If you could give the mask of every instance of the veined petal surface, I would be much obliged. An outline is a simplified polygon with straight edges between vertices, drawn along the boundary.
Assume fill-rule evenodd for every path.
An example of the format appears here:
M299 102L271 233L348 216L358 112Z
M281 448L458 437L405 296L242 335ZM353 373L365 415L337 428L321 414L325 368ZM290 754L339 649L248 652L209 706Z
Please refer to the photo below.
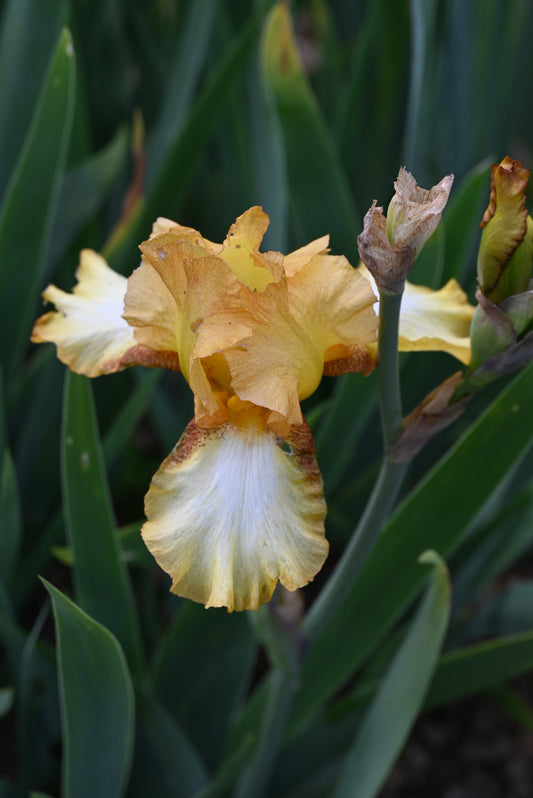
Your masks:
M292 277L304 266L317 255L327 255L329 250L329 235L325 235L294 251L284 257L283 266L288 279Z
M43 293L43 298L55 305L57 310L46 313L35 323L32 334L32 341L37 343L52 342L56 345L59 359L74 371L92 377L120 370L136 361L134 349L136 345L132 330L122 317L127 281L125 277L113 271L102 257L92 250L87 249L82 251L76 275L78 282L71 293L67 293L50 284Z
M175 237L184 238L191 241L199 246L204 250L204 254L217 254L221 251L222 245L210 241L201 235L198 231L193 228L187 227L165 217L158 217L153 224L149 240L163 234L171 232Z
M375 297L369 284L344 258L322 254L324 240L318 240L319 253L314 255L312 246L294 262L299 264L292 277L270 285L260 294L242 294L242 298L255 322L250 336L225 354L232 378L232 386L239 397L269 409L285 418L289 425L301 423L302 419L299 402L313 393L324 374L340 374L349 371L369 372L376 362L369 352L368 345L376 340L378 323L373 307Z
M283 417L289 426L303 423L303 419L299 402L301 389L313 391L319 383L323 372L323 361L319 351L315 348L303 329L289 311L286 280L269 285L259 294L244 290L240 296L254 322L250 335L234 347L223 353L230 371L232 388L241 399L266 408Z
M315 458L311 432L305 424L293 429L287 441L293 450L283 451L276 436L258 426L241 427L228 423L211 430L201 429L192 421L174 450L155 475L145 501L146 522L142 530L144 541L160 566L172 576L172 592L208 606L224 606L231 610L255 609L270 598L278 580L289 590L295 590L312 580L327 556L328 546L324 536L325 504L320 473Z

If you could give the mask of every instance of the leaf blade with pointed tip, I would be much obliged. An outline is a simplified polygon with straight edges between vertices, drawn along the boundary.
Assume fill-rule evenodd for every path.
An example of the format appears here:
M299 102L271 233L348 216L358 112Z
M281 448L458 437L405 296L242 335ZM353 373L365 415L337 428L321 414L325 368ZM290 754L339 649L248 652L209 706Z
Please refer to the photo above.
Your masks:
M63 733L64 754L62 778L64 798L115 798L123 794L130 768L134 726L134 704L133 689L125 658L118 642L108 630L85 613L53 586L45 582L45 586L51 596L56 626Z
M533 442L533 418L529 411L529 397L533 388L533 366L529 366L501 393L447 454L410 494L388 521L358 581L344 605L319 640L310 649L302 671L302 687L296 698L293 721L309 717L350 675L412 600L420 588L421 577L415 561L418 552L429 544L447 557L459 543L467 529L505 478L509 470ZM376 596L375 585L385 585L389 588ZM349 630L358 627L358 637L349 636ZM372 615L367 612L371 603L373 608Z
M4 4L0 37L0 117L4 122L0 127L0 197L3 191L13 165L16 161L39 94L41 77L46 70L51 50L55 46L62 27L66 22L69 7L66 0L56 0L52 3L44 3L39 0L10 0Z
M293 34L287 5L278 3L270 13L265 25L261 46L262 76L276 106L283 133L291 204L304 240L311 240L326 233L331 234L334 252L344 252L349 259L357 263L356 232L360 226L359 215L332 135L322 114L302 67ZM323 192L327 185L328 201L324 202Z
M138 672L142 667L140 635L130 582L122 559L111 506L89 379L66 370L62 439L62 487L66 530L74 559L73 577L76 597L81 608L113 632L121 643L133 670Z
M69 31L65 29L61 34L48 71L34 116L0 210L0 248L2 255L0 262L0 296L6 299L0 318L0 362L4 365L5 375L10 375L17 365L27 341L42 279L69 139L74 101L74 77L75 65L72 41Z

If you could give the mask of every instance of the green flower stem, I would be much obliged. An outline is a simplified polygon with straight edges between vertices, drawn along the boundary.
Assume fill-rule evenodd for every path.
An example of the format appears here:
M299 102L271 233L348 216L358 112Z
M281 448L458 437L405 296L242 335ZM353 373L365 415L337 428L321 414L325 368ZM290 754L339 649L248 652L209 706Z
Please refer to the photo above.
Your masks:
M272 768L282 741L284 731L289 714L297 681L296 675L278 667L272 671L269 683L269 690L266 702L266 707L252 759L242 776L234 794L234 798L262 798L267 792Z
M402 432L402 421L403 417L399 374L398 333L402 295L380 293L380 322L378 342L379 382L379 391L381 419L384 449L385 453Z
M390 295L382 293L380 297L380 323L378 343L380 411L385 454L377 480L362 516L333 574L306 616L303 625L304 633L311 639L316 639L326 627L349 594L375 544L382 527L395 503L407 469L407 465L395 463L388 459L385 452L402 431L402 410L399 377L398 346L398 335L401 295Z

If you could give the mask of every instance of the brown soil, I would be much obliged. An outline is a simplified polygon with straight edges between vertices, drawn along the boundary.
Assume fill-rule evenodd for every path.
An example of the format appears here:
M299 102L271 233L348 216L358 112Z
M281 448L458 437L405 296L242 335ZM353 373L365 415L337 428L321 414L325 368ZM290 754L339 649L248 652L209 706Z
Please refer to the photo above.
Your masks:
M459 702L431 712L420 718L400 759L378 798L533 798L533 730L523 726L513 719L488 695Z

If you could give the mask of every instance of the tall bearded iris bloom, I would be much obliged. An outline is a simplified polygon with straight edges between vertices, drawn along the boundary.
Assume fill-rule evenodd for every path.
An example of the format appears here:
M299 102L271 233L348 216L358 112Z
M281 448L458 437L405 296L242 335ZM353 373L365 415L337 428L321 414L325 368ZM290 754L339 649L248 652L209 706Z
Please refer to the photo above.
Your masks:
M172 576L172 591L209 606L225 606L231 610L255 609L270 598L278 580L291 591L311 581L327 557L328 545L324 536L325 501L311 433L301 413L300 402L316 389L323 375L372 370L375 357L370 347L376 338L377 318L373 308L375 297L367 280L352 268L345 258L329 255L327 235L284 257L279 252L258 252L269 218L256 206L237 219L222 245L205 240L197 231L160 218L149 240L141 245L142 262L128 279L112 271L98 254L88 250L82 252L77 285L71 295L49 285L43 296L58 308L40 318L33 329L34 342L54 341L60 359L77 372L93 377L137 364L181 370L195 396L195 415L176 446L154 476L144 503L147 520L142 529L144 541L162 568Z
M222 245L208 241L195 230L162 218L156 222L150 239L141 245L142 263L127 279L111 270L102 257L89 250L82 251L77 284L71 295L49 285L42 296L57 307L36 321L32 341L56 343L58 357L74 371L91 377L114 372L131 365L159 366L181 371L194 393L195 414L178 443L155 474L145 500L146 521L141 531L145 542L160 566L172 576L172 592L209 606L224 606L231 610L255 609L270 598L278 581L291 591L309 583L320 569L329 551L324 531L326 506L311 433L301 413L300 402L314 392L324 374L367 373L376 365L377 318L373 285L364 271L354 269L343 256L329 255L327 235L288 255L258 251L269 220L260 207L253 207L235 221ZM437 347L458 354L446 341Z

